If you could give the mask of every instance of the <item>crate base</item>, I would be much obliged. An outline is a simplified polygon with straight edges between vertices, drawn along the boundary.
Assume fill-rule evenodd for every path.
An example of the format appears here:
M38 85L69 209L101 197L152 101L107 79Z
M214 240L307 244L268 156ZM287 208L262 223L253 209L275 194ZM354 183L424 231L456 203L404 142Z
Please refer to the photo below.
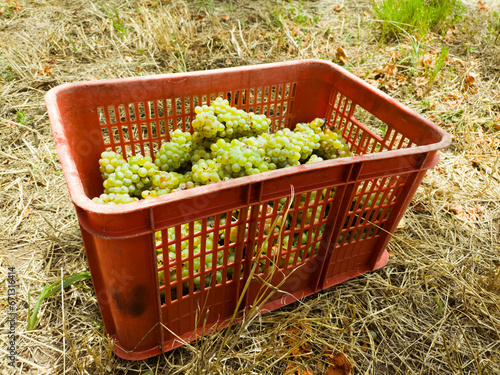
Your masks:
M201 337L213 330L218 330L227 326L229 319L224 322L220 322L209 324L204 328L199 328L195 331L184 334L175 339L167 340L164 344L164 352L160 346L148 350L137 352L128 352L121 349L120 344L113 335L111 338L115 340L114 351L118 357L129 360L141 360L149 358L174 349ZM340 274L330 278L326 282L323 290L332 287L350 279L360 276L368 272L377 270L383 267L387 264L389 256L386 248L372 270L368 267L363 267ZM311 295L318 292L311 288L305 288L295 293L288 293L281 297L264 304L261 308L260 312L264 314L271 312L282 307L298 301ZM241 318L238 318L235 323L241 322Z
M135 351L131 352L123 350L120 346L120 344L117 339L116 335L111 335L110 337L114 342L113 350L115 354L119 357L123 359L130 360L142 360L156 356L162 353L161 347L155 347L147 350L141 351Z
M386 248L382 253L379 260L375 264L373 268L365 267L360 267L338 275L331 277L325 282L324 289L328 288L348 280L366 273L377 270L383 267L387 264L389 256Z

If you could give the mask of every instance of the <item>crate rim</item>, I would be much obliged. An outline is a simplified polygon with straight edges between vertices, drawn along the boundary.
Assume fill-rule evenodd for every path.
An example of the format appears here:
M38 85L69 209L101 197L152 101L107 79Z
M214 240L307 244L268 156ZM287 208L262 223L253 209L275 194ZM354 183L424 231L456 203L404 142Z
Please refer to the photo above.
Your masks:
M425 154L445 148L451 144L451 136L441 128L415 111L336 64L332 62L319 59L303 59L292 61L258 64L244 66L178 73L169 73L135 77L117 78L61 84L49 90L45 95L45 100L59 158L65 177L72 202L77 206L90 213L113 215L117 215L141 210L145 210L168 203L174 203L188 198L192 199L210 194L222 189L228 189L261 182L295 174L299 171L305 172L342 165L348 165L383 159L391 159L420 154ZM130 82L166 80L180 81L199 74L212 75L242 71L251 71L257 69L270 69L286 66L293 66L304 62L308 63L325 65L333 69L338 73L345 76L394 105L423 122L429 129L442 136L438 142L430 144L401 149L378 152L296 166L238 178L198 187L161 196L121 205L105 205L95 202L85 194L81 178L74 162L70 156L69 147L63 132L64 124L56 102L59 94L71 89L112 85Z

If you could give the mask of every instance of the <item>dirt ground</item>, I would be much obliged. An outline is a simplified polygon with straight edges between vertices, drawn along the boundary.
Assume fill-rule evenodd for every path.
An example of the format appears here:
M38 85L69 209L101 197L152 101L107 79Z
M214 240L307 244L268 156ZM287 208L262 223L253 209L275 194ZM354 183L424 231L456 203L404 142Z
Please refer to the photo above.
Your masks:
M0 372L36 374L148 374L173 373L276 374L500 374L500 15L500 4L494 1L467 1L461 19L444 33L430 32L421 37L409 33L381 42L381 22L374 16L370 3L338 0L286 1L160 1L156 0L95 2L83 0L26 1L0 0L0 279ZM46 92L62 83L203 70L319 57L337 63L440 126L452 135L452 145L441 152L440 164L428 172L390 243L388 265L238 326L230 332L234 345L223 345L223 333L215 333L194 343L144 361L126 361L114 355L103 324L90 279L41 301L36 329L26 330L28 317L43 286L88 268L75 210L70 199L54 142L44 100ZM15 311L16 366L9 366L10 311ZM15 307L11 309L8 298L8 278L15 279Z

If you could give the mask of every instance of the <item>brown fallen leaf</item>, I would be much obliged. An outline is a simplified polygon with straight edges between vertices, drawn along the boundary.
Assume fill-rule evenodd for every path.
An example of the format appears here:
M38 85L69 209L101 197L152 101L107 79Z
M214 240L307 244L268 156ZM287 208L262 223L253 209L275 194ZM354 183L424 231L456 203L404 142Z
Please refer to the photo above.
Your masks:
M437 52L435 51L429 51L424 54L424 55L420 60L418 63L418 67L431 67L435 66L437 56Z
M386 71L388 76L395 76L398 70L395 64L388 64L386 67Z
M17 1L11 0L7 0L7 2L10 8L10 10L17 11L21 11L23 6L23 5L18 3Z
M302 356L308 358L310 358L313 354L307 343L307 342L303 344L302 344L300 348L302 351Z
M333 353L329 359L330 365L326 370L325 375L352 375L352 366L343 353Z
M286 369L284 373L284 375L295 375L297 371L293 363L289 361Z
M457 29L455 26L451 26L446 32L444 39L445 41L450 42L454 40L457 33Z
M230 16L228 15L223 15L222 14L221 19L226 22L230 19Z
M342 64L340 65L344 65L348 63L349 59L344 49L340 46L339 46L336 51L335 56L336 60L337 60Z
M344 7L344 5L337 5L332 9L336 12L340 12Z
M44 64L42 64L42 67L37 73L38 76L46 76L51 75L51 70L54 68L51 66L47 66Z
M389 49L389 52L391 56L391 62L395 62L399 60L403 55L403 52L399 49L397 49L393 47Z
M423 76L415 78L415 82L416 86L424 86L428 84L428 78Z
M464 86L465 90L469 90L474 84L476 80L479 75L476 73L472 73L467 76L466 75Z
M22 215L23 217L27 217L28 215L32 210L33 209L29 206L23 211Z
M475 204L473 208L465 209L462 205L457 202L451 202L446 205L446 208L451 212L455 214L459 219L464 220L468 220L475 221L482 220L485 211L485 207L479 204Z
M489 11L488 10L483 2L479 0L477 3L480 9L481 10L485 12Z
M481 220L485 211L485 207L484 206L479 204L476 204L474 205L475 209L475 215L477 216L478 220Z
M452 202L447 204L447 209L453 213L457 214L458 215L463 215L464 211L464 209L462 205L457 202Z

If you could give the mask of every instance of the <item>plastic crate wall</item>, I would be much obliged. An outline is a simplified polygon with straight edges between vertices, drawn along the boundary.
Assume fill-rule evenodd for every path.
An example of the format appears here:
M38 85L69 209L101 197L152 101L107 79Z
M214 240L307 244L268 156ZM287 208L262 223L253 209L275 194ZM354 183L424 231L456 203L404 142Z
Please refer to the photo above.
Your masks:
M434 125L335 65L324 61L310 60L212 71L66 85L52 90L46 99L58 151L71 195L76 207L95 289L107 331L116 341L116 354L129 359L145 358L171 349L195 338L213 326L222 326L233 314L254 261L262 263L261 278L268 275L273 259L283 260L270 282L280 290L270 297L263 309L271 310L381 266L387 262L386 245L426 171L437 163L437 150L449 144L449 137ZM357 156L279 170L179 192L158 198L115 207L102 206L89 200L103 191L97 162L102 151L113 150L127 156L139 153L152 155L175 129L189 130L196 105L209 103L220 95L238 108L265 114L272 119L272 132L322 116L331 126L340 130ZM288 214L290 225L280 233L265 233L264 226L284 215L278 202L289 197L293 190L294 196ZM265 293L262 281L253 279L240 309L246 309ZM158 269L156 261L157 247L174 247L177 255ZM222 254L223 264L204 266L203 259L209 254ZM207 242L207 233L225 232L224 240ZM194 278L211 278L210 286L195 288ZM193 260L199 256L202 261L201 274L193 273ZM192 244L197 237L201 243L201 254L194 254ZM254 250L265 245L261 259L254 259ZM188 242L189 256L182 258L182 242ZM371 129L361 122L370 117L377 125ZM188 264L188 276L182 277L182 263ZM237 228L237 239L230 241L231 228ZM201 221L201 232L193 230L195 221ZM222 272L222 282L216 283L216 271ZM176 280L169 282L169 272L175 272ZM154 236L161 232L162 243L158 244ZM234 262L227 259L229 250L234 253ZM237 220L221 222L221 216ZM159 274L167 281L159 286ZM295 244L294 238L306 239ZM189 234L182 234L183 224Z

